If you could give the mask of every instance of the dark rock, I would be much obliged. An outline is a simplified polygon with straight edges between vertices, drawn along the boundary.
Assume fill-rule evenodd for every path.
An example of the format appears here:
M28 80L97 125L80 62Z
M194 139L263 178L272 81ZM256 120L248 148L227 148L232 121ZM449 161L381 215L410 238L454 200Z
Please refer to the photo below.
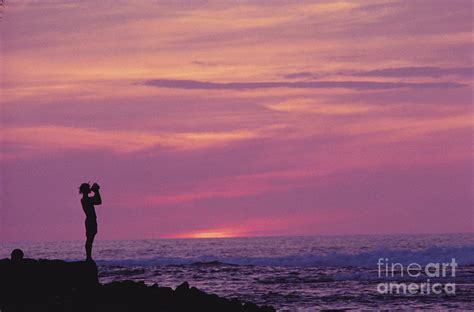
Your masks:
M270 307L259 307L255 304L247 303L243 304L238 299L225 299L213 294L208 294L184 282L174 290L168 287L160 287L156 284L148 286L143 282L137 282L128 280L99 285L96 265L93 261L85 262L67 262L59 260L43 260L23 259L17 251L14 260L6 259L0 260L0 311L103 311L107 312L136 311L165 311L169 312L186 311L267 312L276 311Z
M178 286L175 291L179 293L186 292L188 292L190 288L189 289L189 285L188 282L184 282Z

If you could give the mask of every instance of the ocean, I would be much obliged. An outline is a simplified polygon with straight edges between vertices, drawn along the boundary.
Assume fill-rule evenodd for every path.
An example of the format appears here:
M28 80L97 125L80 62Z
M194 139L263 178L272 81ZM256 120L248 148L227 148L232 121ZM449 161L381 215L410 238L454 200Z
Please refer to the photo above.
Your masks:
M185 281L202 290L229 298L237 298L263 305L271 305L279 311L312 311L322 309L436 309L474 310L474 234L444 234L440 235L393 235L266 237L187 239L154 239L105 241L98 238L94 245L94 258L99 267L99 279L104 283L121 280L142 280L148 284L175 287ZM65 241L59 242L3 243L0 247L0 258L8 258L13 248L21 248L27 258L39 258L73 260L82 260L84 256L83 241ZM416 291L407 294L403 287L415 287ZM411 272L406 269L411 264Z

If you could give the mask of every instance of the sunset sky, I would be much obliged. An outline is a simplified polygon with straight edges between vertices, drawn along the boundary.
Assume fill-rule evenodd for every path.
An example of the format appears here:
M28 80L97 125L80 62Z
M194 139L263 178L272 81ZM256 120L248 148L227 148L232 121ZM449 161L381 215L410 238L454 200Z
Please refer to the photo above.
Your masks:
M1 162L0 241L84 239L84 216L77 187L84 181L100 183L104 205L96 207L99 225L98 239L282 235L473 232L472 101L472 1L143 1L48 1L6 1L0 21L1 41Z

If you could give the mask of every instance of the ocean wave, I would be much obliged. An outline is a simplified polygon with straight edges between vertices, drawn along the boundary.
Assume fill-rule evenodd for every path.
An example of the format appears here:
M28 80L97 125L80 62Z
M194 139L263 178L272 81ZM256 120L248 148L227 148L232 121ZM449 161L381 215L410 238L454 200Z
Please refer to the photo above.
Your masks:
M383 274L380 277L377 270L368 270L360 272L337 272L333 277L334 281L357 281L400 282L417 282L422 283L430 279L431 282L442 283L474 283L474 274L468 269L458 268L454 276L450 275L452 271L448 270L446 276L427 277L423 272L417 276L411 276L405 271L402 276L398 271L392 276L389 272L388 276Z
M415 263L422 265L429 263L443 263L450 262L453 258L458 265L474 265L474 245L459 247L435 247L419 250L389 249L379 249L365 252L355 253L341 253L335 252L322 255L314 254L309 254L278 256L218 256L206 255L194 257L163 257L159 256L144 258L114 259L100 259L96 261L98 265L105 266L146 266L169 265L241 265L295 267L365 267L372 268L376 266L379 258L387 258L389 263L400 263L404 265Z

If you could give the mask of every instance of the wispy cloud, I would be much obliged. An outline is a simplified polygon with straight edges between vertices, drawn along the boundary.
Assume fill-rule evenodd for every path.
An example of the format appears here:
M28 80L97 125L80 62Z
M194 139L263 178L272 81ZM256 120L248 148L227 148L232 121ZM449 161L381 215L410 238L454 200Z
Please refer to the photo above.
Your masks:
M151 132L115 130L108 130L54 126L41 126L37 127L19 127L4 129L2 131L3 143L7 143L13 145L17 145L20 149L37 150L49 150L68 149L83 150L90 149L94 150L105 149L111 150L115 152L136 152L150 148L161 146L167 148L182 149L186 150L193 149L199 149L237 141L255 138L259 136L259 133L248 130L244 130L213 132L157 133Z
M388 68L378 69L366 71L360 71L347 74L352 76L369 77L439 77L452 75L461 77L472 78L473 72L473 67L456 67L452 68L430 67L399 67L397 68Z
M273 103L265 104L264 106L269 109L276 111L284 112L301 113L305 114L310 113L326 115L342 115L360 113L368 112L371 108L369 105L355 104L331 104L321 103L312 99L306 99L295 99L277 103Z
M219 198L226 199L253 196L269 192L282 191L286 191L292 188L299 187L305 184L294 184L280 183L283 181L298 181L302 182L304 178L322 176L330 173L330 170L320 170L316 173L314 170L306 169L308 170L276 171L239 175L214 179L191 190L187 190L177 193L157 195L146 196L144 200L144 205L157 206L199 201Z
M421 67L415 66L409 66L407 67L399 67L383 68L368 70L355 70L339 71L319 73L308 71L290 73L282 75L283 78L292 80L293 79L318 79L322 77L329 76L362 77L371 77L394 78L424 77L437 78L448 76L452 76L464 78L473 78L474 67L444 67L425 66Z
M294 72L296 73L291 73L283 75L283 78L290 79L316 79L320 77L320 76L314 73L308 72Z
M212 62L196 60L191 62L192 64L206 67L218 66L219 64L220 63Z
M358 90L400 89L405 88L415 89L438 88L456 88L468 86L464 84L455 82L431 82L421 83L399 82L386 82L364 81L316 81L278 82L230 82L224 83L189 80L155 79L144 81L143 85L166 88L189 89L212 90L244 90L267 89L285 88L306 89L327 89L338 88Z

